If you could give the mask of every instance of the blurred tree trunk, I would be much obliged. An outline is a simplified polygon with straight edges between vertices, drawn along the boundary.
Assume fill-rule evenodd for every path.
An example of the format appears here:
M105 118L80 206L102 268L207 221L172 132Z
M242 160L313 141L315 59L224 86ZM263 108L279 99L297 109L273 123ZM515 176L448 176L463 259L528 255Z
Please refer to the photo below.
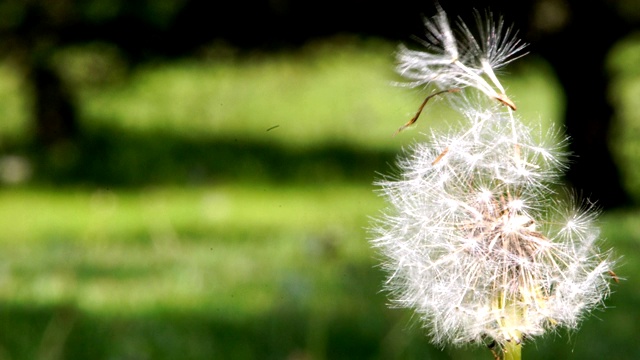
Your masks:
M573 157L566 177L576 190L580 191L605 209L627 205L630 199L622 185L620 174L609 147L609 136L614 114L614 110L608 100L610 78L606 72L606 60L614 44L629 32L622 17L605 0L590 4L579 0L564 1L566 7L566 24L548 36L544 36L536 46L537 50L550 62L565 92L566 105L565 122L568 134L571 138L570 147Z
M12 3L10 7L6 2L2 2L19 21L11 22L10 26L0 27L4 52L12 53L20 66L31 91L32 103L32 141L35 149L47 151L58 144L67 143L76 139L79 131L72 93L52 64L53 55L58 47L67 45L64 34L71 31L74 21L73 3L67 0L52 2L36 0L32 1Z
M48 148L57 144L75 140L78 134L78 129L76 113L72 96L58 74L53 70L47 66L36 64L26 71L28 71L33 90L34 110L34 138L36 147L44 147Z

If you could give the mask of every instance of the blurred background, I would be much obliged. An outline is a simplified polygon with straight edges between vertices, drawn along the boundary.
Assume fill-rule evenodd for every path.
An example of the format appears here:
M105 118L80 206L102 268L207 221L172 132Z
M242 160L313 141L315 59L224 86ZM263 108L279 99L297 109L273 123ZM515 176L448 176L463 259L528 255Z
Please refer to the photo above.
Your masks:
M446 125L447 110L436 102L429 105L414 128L392 137L394 131L414 114L425 93L394 87L394 52L400 41L412 45L423 33L423 17L436 13L432 1L397 0L392 2L261 0L233 1L177 0L0 0L0 359L492 359L486 348L442 349L433 346L411 311L388 308L378 256L369 246L367 227L385 205L375 192L374 180L393 172L393 162L406 146L425 137L421 134ZM509 65L501 75L523 118L564 129L573 138L569 148L573 155L566 181L601 207L604 244L623 257L616 274L623 279L605 304L607 309L587 318L579 332L551 334L524 347L525 359L640 359L640 286L640 207L640 2L636 0L583 1L575 0L481 1L441 1L441 6L453 17L471 18L474 7L503 15L529 45L529 55Z

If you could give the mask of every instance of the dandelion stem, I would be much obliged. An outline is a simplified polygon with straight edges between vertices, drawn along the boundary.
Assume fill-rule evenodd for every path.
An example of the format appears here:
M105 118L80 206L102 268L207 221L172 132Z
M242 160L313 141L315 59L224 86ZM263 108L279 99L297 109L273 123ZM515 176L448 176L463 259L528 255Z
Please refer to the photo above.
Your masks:
M521 360L521 355L522 343L518 343L514 341L509 341L504 344L503 355L503 359L506 360Z

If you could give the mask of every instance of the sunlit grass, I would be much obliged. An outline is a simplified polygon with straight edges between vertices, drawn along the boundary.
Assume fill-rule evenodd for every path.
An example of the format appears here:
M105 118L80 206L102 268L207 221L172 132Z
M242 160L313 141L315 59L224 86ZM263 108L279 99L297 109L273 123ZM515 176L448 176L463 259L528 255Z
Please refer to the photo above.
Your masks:
M330 287L336 272L322 267L325 261L334 261L337 265L353 262L370 262L371 254L364 239L368 216L375 213L382 203L367 187L355 186L309 187L275 189L236 187L184 189L178 188L147 189L137 192L28 189L0 192L0 226L4 229L2 237L2 285L0 292L3 301L41 304L74 303L86 311L127 313L144 312L158 308L202 311L202 307L218 308L222 306L248 315L272 306L288 276L312 277ZM319 267L310 271L305 266L315 262Z
M290 146L310 146L336 142L352 144L369 148L397 148L415 138L415 133L392 138L392 134L413 115L425 96L424 92L391 86L391 82L399 80L393 72L393 45L379 40L362 44L322 42L294 52L271 56L263 56L235 61L188 61L144 67L136 72L125 88L117 86L88 94L83 102L83 113L88 120L114 124L133 131L167 130L190 136L223 136L281 143ZM522 116L549 123L557 122L562 98L548 70L541 61L532 61L522 65L517 74L506 81L512 98L516 99ZM430 128L444 125L443 108L434 103L425 113L415 129L427 133Z

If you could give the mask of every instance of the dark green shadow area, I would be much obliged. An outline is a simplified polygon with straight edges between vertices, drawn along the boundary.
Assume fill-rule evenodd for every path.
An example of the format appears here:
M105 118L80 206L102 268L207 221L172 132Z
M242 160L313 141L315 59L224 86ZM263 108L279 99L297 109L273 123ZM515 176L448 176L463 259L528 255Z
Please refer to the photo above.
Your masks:
M195 359L447 359L491 359L489 352L480 348L441 351L428 343L421 331L402 324L409 318L396 316L389 310L355 315L345 311L334 311L329 314L315 314L283 304L260 316L242 320L230 319L222 315L173 313L128 317L99 317L82 313L72 306L44 307L30 307L3 304L0 308L0 320L2 327L0 338L0 357L7 359ZM618 332L611 328L596 324L587 326L577 335L539 341L525 346L524 359L637 359L639 354L633 338L615 336Z
M346 267L344 286L349 287L350 299L342 306L310 305L301 301L292 290L282 289L280 298L267 311L253 315L241 315L212 303L208 308L193 311L159 308L144 314L108 316L84 313L73 304L52 306L0 304L0 358L9 359L310 359L491 359L490 353L481 347L441 350L430 344L424 332L408 312L387 308L384 294L375 291L374 285L383 279L381 273L370 270L370 263ZM630 315L636 312L629 306L639 299L629 299L633 292L622 288L610 305L616 308L588 320L578 333L559 336L551 335L526 345L523 355L524 359L637 359L640 354L637 343L637 320Z
M255 182L281 184L294 183L310 183L355 181L370 183L377 177L376 172L389 170L397 154L393 152L376 151L358 148L354 145L335 143L300 149L286 147L272 142L229 137L182 136L173 132L128 132L115 128L104 127L87 131L74 143L64 144L46 151L31 151L31 157L35 162L35 178L38 182L73 185L94 185L132 187L148 185L195 184L241 181L251 183Z
M291 288L283 288L278 301L271 305L267 311L254 315L239 315L231 309L221 308L214 303L205 310L191 311L159 308L145 314L108 316L84 313L74 305L47 306L0 304L0 357L15 359L273 359L399 359L451 358L446 354L433 347L417 326L412 329L406 312L387 309L385 296L372 287L382 279L381 273L370 270L371 263L349 266L345 272L345 284L349 286L351 295L344 306L311 305L302 301Z

